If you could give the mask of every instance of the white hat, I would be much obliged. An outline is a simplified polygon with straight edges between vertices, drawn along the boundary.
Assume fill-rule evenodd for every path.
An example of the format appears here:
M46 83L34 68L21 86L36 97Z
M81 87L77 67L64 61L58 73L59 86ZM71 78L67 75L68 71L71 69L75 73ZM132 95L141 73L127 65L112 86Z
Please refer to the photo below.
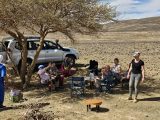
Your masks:
M39 64L38 69L43 69L44 67L44 65L40 65Z
M137 51L133 53L133 57L135 57L141 54L139 53L141 52Z

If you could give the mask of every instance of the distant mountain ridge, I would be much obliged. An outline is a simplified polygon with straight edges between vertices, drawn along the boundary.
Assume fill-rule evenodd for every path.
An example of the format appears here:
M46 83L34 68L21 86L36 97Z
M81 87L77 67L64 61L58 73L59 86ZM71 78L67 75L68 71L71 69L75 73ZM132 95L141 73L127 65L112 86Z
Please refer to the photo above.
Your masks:
M131 31L135 32L138 31L136 32L145 31L160 31L160 17L151 17L149 18L137 19L127 20L115 22L109 23L104 25L103 30L103 31L116 32L131 32Z

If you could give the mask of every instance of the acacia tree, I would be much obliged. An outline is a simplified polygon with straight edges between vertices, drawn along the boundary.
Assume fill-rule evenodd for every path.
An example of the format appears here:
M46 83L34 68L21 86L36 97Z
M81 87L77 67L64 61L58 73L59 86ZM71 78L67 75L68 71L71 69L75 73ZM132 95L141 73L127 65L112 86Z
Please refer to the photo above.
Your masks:
M0 28L7 33L17 39L21 47L21 68L20 77L23 84L27 83L31 80L33 70L40 52L43 46L46 35L50 33L60 32L67 36L74 42L74 36L73 38L74 33L89 34L97 32L103 27L100 23L105 22L112 21L116 14L115 10L107 3L105 4L100 4L100 0L1 0L0 5ZM27 48L27 41L24 35L24 29L29 31L33 31L40 35L40 44L36 51L34 58L32 62L27 69L27 57L28 53ZM27 72L27 80L25 75Z

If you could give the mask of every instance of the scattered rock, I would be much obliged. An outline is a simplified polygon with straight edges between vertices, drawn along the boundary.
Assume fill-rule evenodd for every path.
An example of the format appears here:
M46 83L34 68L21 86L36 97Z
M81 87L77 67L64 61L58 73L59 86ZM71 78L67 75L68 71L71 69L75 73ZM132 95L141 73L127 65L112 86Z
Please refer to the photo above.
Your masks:
M147 114L145 117L149 117Z

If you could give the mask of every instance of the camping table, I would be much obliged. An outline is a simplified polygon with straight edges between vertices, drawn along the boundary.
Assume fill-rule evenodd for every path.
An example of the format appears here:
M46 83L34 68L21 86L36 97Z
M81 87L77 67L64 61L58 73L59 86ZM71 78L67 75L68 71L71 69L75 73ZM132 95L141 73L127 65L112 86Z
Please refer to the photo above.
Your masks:
M84 103L85 105L86 103L87 109L87 113L90 108L91 110L91 105L96 105L96 111L98 112L100 108L101 103L102 105L102 100L98 99L87 99L89 100L85 100Z

